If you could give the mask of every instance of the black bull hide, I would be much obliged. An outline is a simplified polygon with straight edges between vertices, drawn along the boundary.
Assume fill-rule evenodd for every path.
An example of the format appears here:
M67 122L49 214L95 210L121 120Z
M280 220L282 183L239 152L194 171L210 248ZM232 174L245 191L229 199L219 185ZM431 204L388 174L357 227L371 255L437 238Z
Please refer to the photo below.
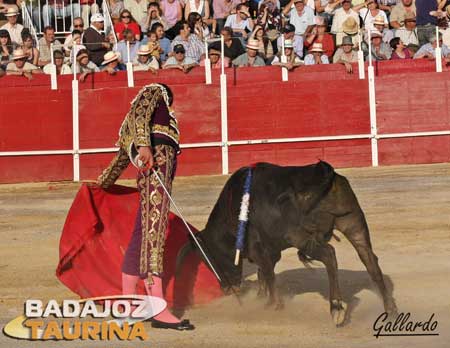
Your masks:
M276 291L274 267L281 257L281 251L291 247L297 248L300 261L306 263L312 260L318 260L325 265L329 277L330 297L330 311L337 326L345 322L346 304L342 301L338 281L337 262L334 248L329 242L335 229L339 230L352 244L382 296L386 312L395 315L397 311L394 299L386 287L377 258L372 249L368 228L364 214L350 185L346 178L336 173L329 163L321 161L316 164L300 167L283 167L265 163L258 163L253 169L248 222L246 233L245 248L241 254L241 259L246 258L258 266L259 294L269 294L269 304L275 304L278 308L282 307L282 300ZM236 235L244 182L249 167L244 167L235 172L226 183L215 205L204 230L198 234L198 239L221 277L223 288L239 287L242 276L242 261L238 267L234 265ZM192 241L183 247L178 256L177 265L180 266L184 257L195 248Z

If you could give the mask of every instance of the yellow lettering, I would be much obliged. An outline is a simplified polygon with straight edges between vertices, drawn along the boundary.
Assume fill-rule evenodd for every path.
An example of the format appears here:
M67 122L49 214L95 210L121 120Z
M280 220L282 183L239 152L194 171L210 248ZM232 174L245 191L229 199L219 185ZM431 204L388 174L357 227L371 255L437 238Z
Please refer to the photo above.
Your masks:
M54 321L52 321L48 323L47 326L44 331L42 338L44 340L48 340L53 338L53 337L58 340L60 340L63 338L62 335L60 328L58 325L58 323Z
M73 323L73 328L72 330L72 326L69 321L64 321L63 324L63 335L64 339L69 340L73 340L79 338L81 333L81 324L78 320Z
M116 335L119 340L123 340L127 339L129 331L129 324L126 322L123 323L123 327L120 327L117 323L113 322L111 322L109 326L109 335L108 340L112 340Z
M31 339L39 339L38 334L38 329L44 325L44 322L42 321L33 321L27 320L24 324L25 327L31 328Z
M92 322L88 321L82 323L82 335L81 339L84 340L89 339L98 340L99 337L100 325L98 322ZM92 328L92 330L89 329Z
M107 321L103 321L102 324L101 336L101 340L103 341L108 339L108 331L109 323Z
M128 336L128 340L133 340L137 338L139 338L142 340L148 340L148 336L144 326L144 323L142 322L136 322L132 327L132 329L130 335Z

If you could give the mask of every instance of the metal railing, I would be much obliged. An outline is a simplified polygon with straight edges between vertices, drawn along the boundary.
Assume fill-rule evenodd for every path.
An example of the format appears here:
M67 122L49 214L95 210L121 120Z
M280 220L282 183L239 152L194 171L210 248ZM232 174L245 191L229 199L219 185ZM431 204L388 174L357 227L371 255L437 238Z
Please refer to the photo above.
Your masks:
M22 3L22 9L21 7L22 13L22 19L24 28L28 29L33 38L35 43L37 44L38 40L38 36L32 19L25 4L26 3Z

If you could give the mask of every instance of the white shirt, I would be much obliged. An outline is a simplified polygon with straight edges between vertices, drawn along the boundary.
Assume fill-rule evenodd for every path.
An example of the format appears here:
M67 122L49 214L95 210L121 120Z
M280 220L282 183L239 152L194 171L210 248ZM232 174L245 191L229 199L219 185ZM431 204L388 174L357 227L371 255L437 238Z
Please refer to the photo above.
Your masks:
M13 26L8 22L0 28L1 29L5 29L9 32L11 39L11 41L16 43L20 45L22 44L22 41L21 34L24 27L20 24L17 23Z
M247 28L250 32L251 30L251 28L250 28L248 19L244 20L242 20L238 23L236 19L237 15L238 14L234 14L228 16L225 23L225 27L230 27L233 29L245 29Z
M313 25L315 16L314 17L314 12L310 7L306 6L305 6L303 11L301 15L299 15L297 9L294 7L292 7L289 13L289 23L295 26L296 29L295 34L298 35L303 35L309 25Z
M332 24L331 31L331 32L336 34L337 33L342 32L342 26L345 21L348 17L353 17L359 25L360 19L359 14L351 9L350 9L348 13L342 8L340 8L335 11Z
M419 42L416 28L412 31L407 30L403 27L399 28L400 29L395 30L395 36L400 38L402 42L406 45L411 44L419 45ZM443 38L444 40L444 44L445 42L445 34Z
M71 74L72 72L71 68L68 65L64 64L63 64L61 68L61 73L59 74L63 75L67 74ZM52 71L52 64L50 63L43 67L43 72L50 75Z
M304 63L306 65L313 65L317 64L315 62L314 55L312 54L308 54L305 56ZM321 62L324 64L329 64L329 62L328 58L324 53L321 57Z
M386 15L384 11L380 10L376 16L372 16L370 10L366 8L362 8L361 10L360 8L359 14L363 20L364 22L364 26L366 30L374 30L375 28L373 24L374 21L377 16L379 16L383 17L383 20L386 26L389 23Z
M137 23L141 23L143 19L147 16L147 6L149 2L148 0L140 0L142 1L138 2L135 0L124 0L124 8L130 11Z

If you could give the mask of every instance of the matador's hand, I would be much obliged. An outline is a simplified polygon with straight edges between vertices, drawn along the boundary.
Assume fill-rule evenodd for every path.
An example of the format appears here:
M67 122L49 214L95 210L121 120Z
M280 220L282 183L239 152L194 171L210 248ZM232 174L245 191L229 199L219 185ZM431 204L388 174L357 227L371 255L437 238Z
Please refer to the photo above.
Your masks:
M150 169L153 167L154 163L153 154L151 148L147 146L142 146L138 148L139 155L138 159L144 164L144 166Z

